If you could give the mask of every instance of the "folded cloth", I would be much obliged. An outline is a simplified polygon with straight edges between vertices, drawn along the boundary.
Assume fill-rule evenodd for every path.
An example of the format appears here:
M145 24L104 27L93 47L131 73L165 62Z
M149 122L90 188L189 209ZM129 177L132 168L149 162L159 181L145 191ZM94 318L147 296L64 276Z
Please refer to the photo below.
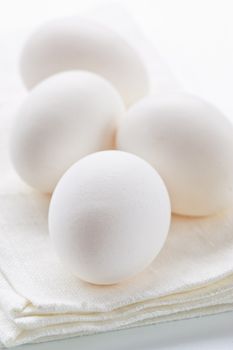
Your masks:
M65 269L57 257L50 243L47 225L47 215L50 198L30 189L20 181L11 166L7 149L8 135L11 127L12 113L25 94L20 83L10 78L1 93L0 107L1 119L0 142L1 159L0 166L1 179L0 190L0 343L4 346L8 347L30 342L39 342L124 328L205 315L233 309L233 209L210 218L195 218L173 217L168 239L161 253L147 269L137 276L121 284L110 286L95 286L81 281ZM149 69L157 72L155 90L167 85L170 78L172 87L172 77L165 68L154 50L144 46L142 51L154 57ZM11 40L6 41L3 52L11 52ZM7 72L11 78L12 73L10 68ZM173 87L179 88L174 81Z

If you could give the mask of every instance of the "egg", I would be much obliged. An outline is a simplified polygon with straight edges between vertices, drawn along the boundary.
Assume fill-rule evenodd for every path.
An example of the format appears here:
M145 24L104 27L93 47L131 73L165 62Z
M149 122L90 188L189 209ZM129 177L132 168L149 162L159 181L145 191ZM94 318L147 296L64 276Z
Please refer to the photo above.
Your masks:
M11 156L15 169L23 180L31 186L43 192L51 193L63 173L75 162L89 153L113 148L115 129L119 119L123 114L125 109L123 101L113 86L103 78L93 73L82 71L72 71L57 74L45 80L35 87L24 101L17 115L13 128L11 138Z
M47 23L40 27L30 36L25 45L21 56L20 65L21 75L26 86L30 89L44 79L58 72L77 69L90 71L99 74L111 82L119 92L128 106L148 93L149 86L149 81L146 70L142 61L138 54L121 36L107 28L93 21L77 17L70 17L72 18L57 19Z
M95 284L115 284L135 275L147 267L160 251L166 239L169 227L171 214L169 197L165 186L160 176L147 162L132 154L115 150L94 153L83 158L73 165L64 175L59 182L53 194L49 210L49 230L52 242L57 253L61 260L68 269L82 280Z
M117 145L118 149L131 152L145 159L159 172L166 184L171 198L172 211L178 214L192 216L205 216L214 214L225 209L233 204L233 128L231 123L216 107L200 98L184 93L171 93L169 94L160 94L145 98L132 107L128 112L126 117L122 120L117 137Z

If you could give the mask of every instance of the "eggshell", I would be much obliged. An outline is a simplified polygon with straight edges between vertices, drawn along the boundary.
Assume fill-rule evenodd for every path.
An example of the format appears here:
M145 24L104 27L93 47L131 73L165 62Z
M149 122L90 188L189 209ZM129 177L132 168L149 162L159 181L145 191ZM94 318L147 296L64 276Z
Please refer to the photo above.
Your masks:
M117 138L118 149L134 153L151 163L154 167L159 172L166 184L171 198L172 212L184 215L197 216L204 216L216 213L233 204L233 128L229 120L215 107L199 98L186 94L167 94L150 97L144 99L131 108L121 124Z
M122 96L127 105L131 104L148 93L149 82L145 68L137 52L122 38L117 34L109 29L93 21L75 17L70 18L58 19L45 24L37 30L30 36L22 52L20 68L23 80L25 84L29 89L34 86L47 77L61 71L72 70L77 69L90 71L99 74L111 82Z
M53 244L62 261L81 279L96 284L113 284L133 276L148 266L160 251L166 239L170 222L170 203L166 187L158 174L148 163L134 155L118 151L104 151L87 156L76 163L67 171L59 182L53 194L49 211L49 229Z
M117 122L124 112L124 104L120 96L113 86L103 78L92 73L81 71L61 73L47 79L33 89L20 108L13 128L11 140L11 155L16 170L25 182L43 192L52 192L59 179L72 164L87 154L113 147L113 139Z

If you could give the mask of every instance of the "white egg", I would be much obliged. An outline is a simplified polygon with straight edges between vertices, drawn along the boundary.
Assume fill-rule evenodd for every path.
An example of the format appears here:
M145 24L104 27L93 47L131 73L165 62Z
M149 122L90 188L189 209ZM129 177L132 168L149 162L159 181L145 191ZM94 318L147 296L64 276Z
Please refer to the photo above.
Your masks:
M115 151L105 151L92 154L80 160L67 171L59 182L53 194L49 211L49 230L55 249L63 262L69 267L71 271L81 279L94 284L114 284L133 276L148 266L160 251L166 239L169 227L171 214L169 197L165 186L159 175L148 163L134 155L125 152Z
M149 82L145 68L138 54L125 40L115 33L101 25L92 21L76 17L53 20L40 28L28 39L22 53L21 60L21 74L26 86L30 88L49 76L61 71L77 69L91 71L101 75L112 83L122 96L127 105L131 104L148 93Z
M52 192L59 179L72 164L87 154L98 151L113 148L113 144L116 125L124 112L124 104L120 96L113 86L103 78L92 73L81 71L65 72L52 76L34 88L21 106L14 125L11 140L11 156L16 170L23 180L33 187L44 192Z
M215 107L199 98L186 94L178 94L159 95L145 98L130 109L127 116L122 121L117 138L118 149L134 153L148 161L159 172L166 184L170 195L173 212L184 215L197 216L204 216L216 213L233 204L233 127L229 120Z

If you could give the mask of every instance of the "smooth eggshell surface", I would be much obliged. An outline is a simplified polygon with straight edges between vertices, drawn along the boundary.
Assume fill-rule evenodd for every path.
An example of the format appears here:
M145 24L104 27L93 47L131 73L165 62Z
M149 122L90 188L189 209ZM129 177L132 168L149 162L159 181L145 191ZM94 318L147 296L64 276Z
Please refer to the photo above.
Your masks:
M148 266L160 251L166 239L170 222L170 203L166 187L158 174L148 163L134 155L118 151L105 151L90 155L80 160L67 171L59 182L53 194L49 211L49 230L55 249L63 262L81 279L94 284L111 284L119 282L133 276Z
M111 82L119 92L128 106L148 93L149 82L145 68L137 52L121 37L109 29L93 21L75 17L55 20L45 24L32 34L29 38L22 52L20 67L23 80L27 87L31 88L47 77L58 72L77 69L90 71L99 74Z
M82 71L59 73L44 81L32 90L22 105L13 126L11 141L11 152L12 160L16 170L23 180L31 186L43 192L52 192L59 179L72 164L89 153L113 148L113 141L115 133L115 129L119 119L124 114L124 104L120 96L113 86L103 78L92 73Z
M144 99L131 108L121 124L117 139L118 149L134 153L148 161L159 172L166 184L171 198L172 211L179 214L194 216L204 216L216 213L233 204L233 128L229 120L215 107L199 98L186 94L178 94L158 95Z

